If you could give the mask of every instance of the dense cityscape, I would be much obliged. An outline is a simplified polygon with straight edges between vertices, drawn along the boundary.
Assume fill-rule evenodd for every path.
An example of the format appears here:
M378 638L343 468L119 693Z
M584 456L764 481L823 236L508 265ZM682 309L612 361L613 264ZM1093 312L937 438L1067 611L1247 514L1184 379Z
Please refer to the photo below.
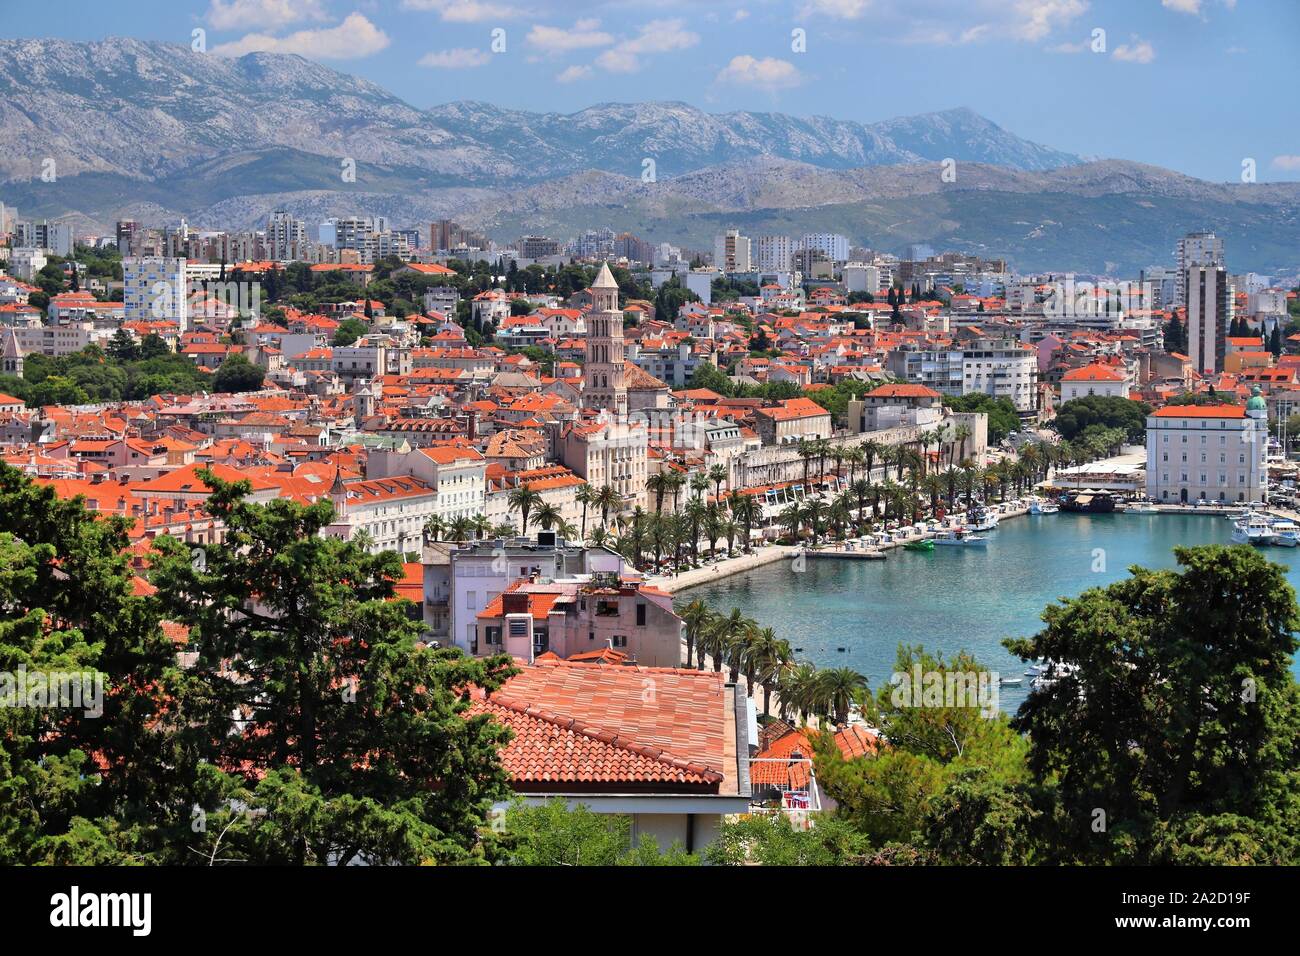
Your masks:
M1300 861L1300 689L1296 682L1300 522L1300 253L1273 269L1239 228L1190 210L1147 265L1091 271L944 234L906 243L873 241L871 230L802 232L716 218L711 242L611 217L582 230L507 231L493 218L380 215L361 198L343 215L281 198L255 222L139 213L107 222L26 202L36 179L0 185L0 858L8 865L974 866L1293 865Z

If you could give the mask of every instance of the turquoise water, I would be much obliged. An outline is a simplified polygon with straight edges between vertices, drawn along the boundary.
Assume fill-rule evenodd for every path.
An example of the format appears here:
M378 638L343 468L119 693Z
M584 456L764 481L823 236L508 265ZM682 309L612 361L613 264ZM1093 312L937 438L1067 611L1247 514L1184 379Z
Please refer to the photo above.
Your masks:
M968 649L983 666L1006 676L1022 676L1026 666L1000 646L1003 638L1031 635L1041 629L1040 613L1050 602L1123 578L1129 566L1174 567L1174 546L1230 542L1232 523L1223 517L1180 515L1082 515L1064 514L1011 518L989 534L987 549L940 547L930 554L891 550L887 561L807 560L805 572L795 573L785 561L683 592L725 612L735 605L799 649L796 656L824 667L849 666L867 676L873 691L889 680L899 643L916 643L946 655ZM1300 589L1300 549L1267 548L1268 558L1289 568L1287 578ZM1001 688L1002 709L1014 710L1029 690L1027 677L1021 686Z

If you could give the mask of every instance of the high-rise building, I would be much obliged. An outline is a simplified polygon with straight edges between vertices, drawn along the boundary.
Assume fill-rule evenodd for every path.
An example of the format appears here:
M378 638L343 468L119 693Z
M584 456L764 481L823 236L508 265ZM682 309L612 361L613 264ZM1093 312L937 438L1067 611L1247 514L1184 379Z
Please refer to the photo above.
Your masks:
M51 222L47 220L38 221L17 221L15 233L15 245L24 247L37 248L62 257L70 257L73 252L73 240L71 227L68 223Z
M1219 372L1223 369L1226 345L1226 331L1231 319L1229 308L1231 293L1224 268L1207 265L1194 265L1184 270L1183 298L1186 305L1186 317L1190 359L1194 370L1203 374Z
M758 237L754 243L754 267L761 272L774 272L790 270L793 254L793 243L789 236L770 235Z
M124 257L135 254L136 250L134 245L136 236L141 230L140 224L133 220L121 220L116 223L116 240L119 253Z
M732 229L715 238L714 257L714 265L724 273L743 273L750 272L752 268L751 260L750 239L740 235L738 230Z
M586 406L615 413L621 423L626 418L628 397L625 382L625 355L623 333L623 314L618 305L618 287L607 263L602 263L598 276L589 288L593 304L586 318L587 328L584 375L583 401Z
M1196 266L1205 266L1221 269L1225 268L1224 247L1223 241L1211 232L1194 232L1187 235L1176 244L1175 257L1180 279L1178 287L1180 294L1187 289L1187 271ZM1186 299L1181 297L1176 304L1186 305Z
M127 257L123 259L123 296L125 320L150 322L169 321L177 323L181 332L189 331L187 262L184 258L149 257Z
M819 253L833 262L842 262L848 259L849 243L847 237L838 234L820 233L804 235L799 241L798 250L811 251Z
M560 245L558 241L542 236L525 236L520 239L518 251L521 258L528 259L539 259L560 255Z
M278 261L289 261L303 258L304 249L307 239L305 222L293 216L285 210L276 210L271 215L267 224L265 241L271 259Z

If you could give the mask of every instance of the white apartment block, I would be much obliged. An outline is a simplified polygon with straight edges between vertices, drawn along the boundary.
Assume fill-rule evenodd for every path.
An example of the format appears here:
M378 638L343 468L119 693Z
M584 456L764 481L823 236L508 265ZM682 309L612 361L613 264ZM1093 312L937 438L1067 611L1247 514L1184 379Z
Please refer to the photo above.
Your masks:
M1267 413L1264 400L1257 394L1244 406L1164 406L1147 417L1147 495L1154 500L1172 503L1202 500L1233 502L1264 501L1267 490Z
M965 344L959 348L937 350L909 348L896 349L887 356L886 365L889 372L912 383L921 384L947 395L958 396L975 393L982 393L1011 400L1018 412L1030 412L1036 408L1038 373L1037 353L1033 348L1013 339L985 339Z
M1181 280L1177 288L1178 299L1176 305L1185 305L1186 275L1191 268L1199 266L1221 269L1225 267L1224 245L1222 240L1210 232L1198 232L1189 234L1177 242L1175 253L1176 266Z
M849 242L846 236L838 234L822 233L804 234L799 243L798 250L813 250L821 253L834 262L842 262L848 260Z
M37 273L44 268L48 261L43 249L35 247L20 247L13 248L10 255L8 268L13 277L28 283L33 281Z
M791 268L794 249L790 236L769 235L757 237L753 244L753 267L761 272L788 272Z
M187 261L183 258L148 257L127 257L123 259L123 299L126 321L171 321L177 324L181 332L189 331Z
M714 251L714 266L725 273L742 273L751 271L751 243L749 238L739 234L738 230L728 230L722 235L715 238Z

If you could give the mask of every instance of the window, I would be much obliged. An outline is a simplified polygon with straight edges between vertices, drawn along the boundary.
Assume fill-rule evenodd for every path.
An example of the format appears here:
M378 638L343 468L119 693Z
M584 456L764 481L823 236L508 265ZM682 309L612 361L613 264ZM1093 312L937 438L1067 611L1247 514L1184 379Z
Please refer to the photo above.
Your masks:
M611 646L614 648L623 648L627 646L628 640L627 635L613 635L611 639Z
M638 603L636 606L636 626L645 626L647 617L647 606L643 603Z

